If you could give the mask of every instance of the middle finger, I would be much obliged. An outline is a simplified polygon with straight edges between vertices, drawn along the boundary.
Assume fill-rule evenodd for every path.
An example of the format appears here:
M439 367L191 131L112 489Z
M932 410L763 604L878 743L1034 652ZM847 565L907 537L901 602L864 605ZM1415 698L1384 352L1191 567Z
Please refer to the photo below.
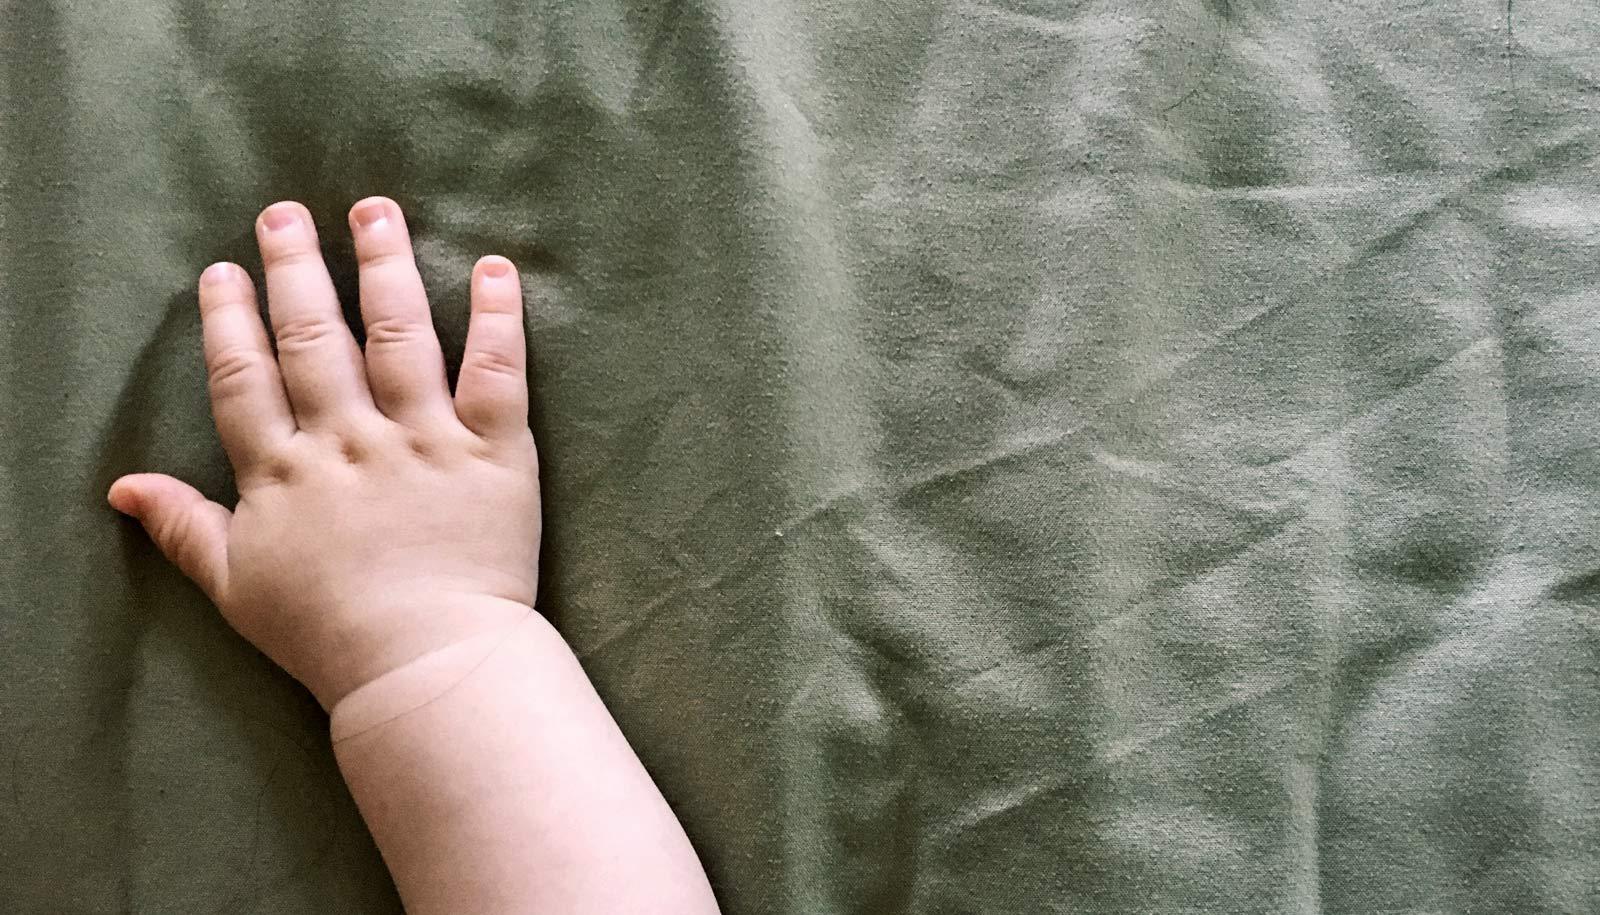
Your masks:
M309 428L328 423L331 419L376 411L367 385L361 353L346 323L318 244L310 213L299 204L287 200L268 207L257 220L256 229L266 280L269 310L283 382L300 427Z

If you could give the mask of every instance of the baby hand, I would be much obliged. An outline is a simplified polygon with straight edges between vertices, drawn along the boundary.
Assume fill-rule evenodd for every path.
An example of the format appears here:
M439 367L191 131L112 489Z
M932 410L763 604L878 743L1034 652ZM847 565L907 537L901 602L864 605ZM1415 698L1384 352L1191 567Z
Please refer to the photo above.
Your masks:
M521 290L516 269L504 258L484 257L472 271L470 326L456 392L453 398L402 212L392 200L374 196L351 210L366 344L364 353L346 326L307 209L294 202L274 203L256 220L277 357L259 315L253 283L242 267L214 263L200 278L199 299L214 421L235 472L240 501L232 511L169 475L135 474L117 479L108 494L112 506L139 519L160 549L215 602L230 625L309 688L327 710L355 689L426 654L519 621L533 610L540 531L536 449L528 424Z

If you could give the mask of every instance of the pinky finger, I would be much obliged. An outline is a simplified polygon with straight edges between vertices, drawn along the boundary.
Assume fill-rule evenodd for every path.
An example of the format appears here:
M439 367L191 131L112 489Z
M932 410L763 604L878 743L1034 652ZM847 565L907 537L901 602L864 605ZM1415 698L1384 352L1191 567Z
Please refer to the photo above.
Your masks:
M456 413L464 425L484 438L511 438L527 431L528 398L522 296L517 270L509 260L492 255L479 260L475 266L471 286L471 315L455 400Z

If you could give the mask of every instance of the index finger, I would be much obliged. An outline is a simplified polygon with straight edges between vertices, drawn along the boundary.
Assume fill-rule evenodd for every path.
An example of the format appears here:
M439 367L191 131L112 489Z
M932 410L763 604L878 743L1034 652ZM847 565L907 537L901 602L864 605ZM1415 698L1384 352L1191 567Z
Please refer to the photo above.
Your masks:
M244 476L265 453L295 433L296 426L258 308L254 287L247 273L236 264L221 262L211 265L201 276L198 295L202 324L203 345L214 420L220 437L238 476Z

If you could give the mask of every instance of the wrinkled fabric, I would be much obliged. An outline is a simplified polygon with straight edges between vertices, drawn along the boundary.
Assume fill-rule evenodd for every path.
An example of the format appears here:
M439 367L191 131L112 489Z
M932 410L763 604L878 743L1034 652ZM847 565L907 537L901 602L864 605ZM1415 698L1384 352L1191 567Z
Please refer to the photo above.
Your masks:
M0 912L398 913L393 889L331 762L324 718L309 697L247 645L103 498L118 473L173 472L226 502L233 487L208 414L193 284L213 259L259 267L250 225L261 206L288 197L311 207L351 315L356 291L344 211L362 195L385 193L405 206L446 352L459 359L472 260L500 252L523 268L546 518L541 605L567 636L686 827L728 913L1585 912L1600 906L1600 6L1579 0L1465 3L1281 0L832 0L643 2L18 0L0 12Z

